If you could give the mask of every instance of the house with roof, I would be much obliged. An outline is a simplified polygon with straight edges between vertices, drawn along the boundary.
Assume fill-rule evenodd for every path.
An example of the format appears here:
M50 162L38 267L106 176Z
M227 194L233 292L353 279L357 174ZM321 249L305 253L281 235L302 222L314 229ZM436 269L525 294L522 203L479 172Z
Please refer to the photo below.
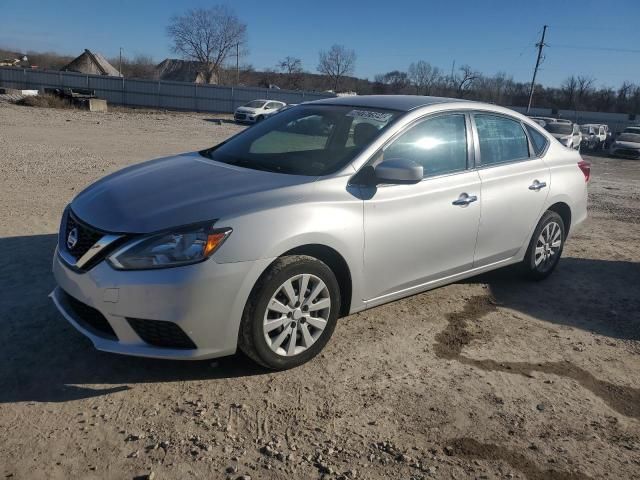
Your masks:
M85 49L83 53L60 70L88 74L122 77L120 72L107 61L105 57L98 53Z
M156 75L159 80L185 82L201 84L218 84L218 77L214 74L209 82L206 81L207 76L201 63L200 62L177 59L166 59L156 66Z

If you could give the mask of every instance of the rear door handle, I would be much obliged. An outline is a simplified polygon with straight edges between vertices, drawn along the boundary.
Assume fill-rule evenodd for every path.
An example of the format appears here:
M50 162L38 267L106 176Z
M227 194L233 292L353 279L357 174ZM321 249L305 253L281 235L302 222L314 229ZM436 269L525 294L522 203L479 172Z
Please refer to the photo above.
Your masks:
M477 201L477 196L470 196L466 193L462 193L457 200L453 201L451 205L460 206L466 206L473 202Z
M547 186L546 182L539 182L538 180L534 180L532 184L528 187L530 191L531 190L538 191Z

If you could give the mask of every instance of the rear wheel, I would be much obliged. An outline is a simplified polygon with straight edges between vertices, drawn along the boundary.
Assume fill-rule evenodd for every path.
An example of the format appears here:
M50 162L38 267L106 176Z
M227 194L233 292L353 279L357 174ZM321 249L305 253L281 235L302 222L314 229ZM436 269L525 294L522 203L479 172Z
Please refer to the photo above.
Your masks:
M537 280L543 279L550 275L556 267L559 261L564 246L565 236L565 227L562 218L558 213L551 211L547 211L542 217L536 228L530 241L529 246L522 265L524 272L531 278Z
M335 327L340 308L340 290L335 276L326 264L312 257L300 255L282 257L275 261L257 283L245 308L241 325L239 339L239 347L248 356L258 363L269 368L279 370L291 368L307 362L320 352L329 340Z

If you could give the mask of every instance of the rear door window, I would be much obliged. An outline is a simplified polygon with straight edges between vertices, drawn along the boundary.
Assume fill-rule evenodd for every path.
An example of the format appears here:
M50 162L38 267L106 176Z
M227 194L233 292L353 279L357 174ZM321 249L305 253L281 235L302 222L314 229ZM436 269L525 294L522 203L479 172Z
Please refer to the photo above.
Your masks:
M484 114L474 114L480 148L481 165L493 165L517 161L529 158L529 150L528 139L524 131L520 122L506 117L496 115Z

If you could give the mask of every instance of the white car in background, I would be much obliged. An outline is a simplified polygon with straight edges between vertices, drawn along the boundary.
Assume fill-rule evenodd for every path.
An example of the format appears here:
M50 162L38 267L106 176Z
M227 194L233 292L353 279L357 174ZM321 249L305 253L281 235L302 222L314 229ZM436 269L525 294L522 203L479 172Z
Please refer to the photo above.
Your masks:
M603 124L582 124L580 128L582 135L582 145L591 150L600 150L604 149L608 139L608 126Z
M236 109L234 113L234 118L237 122L250 123L256 123L275 113L287 105L286 103L274 100L258 99L259 100L254 100Z
M557 121L559 122L547 123L544 127L552 136L565 146L579 151L582 139L579 125L573 123L562 121Z
M629 158L640 159L640 127L627 127L612 143L610 149L610 153L612 156Z

